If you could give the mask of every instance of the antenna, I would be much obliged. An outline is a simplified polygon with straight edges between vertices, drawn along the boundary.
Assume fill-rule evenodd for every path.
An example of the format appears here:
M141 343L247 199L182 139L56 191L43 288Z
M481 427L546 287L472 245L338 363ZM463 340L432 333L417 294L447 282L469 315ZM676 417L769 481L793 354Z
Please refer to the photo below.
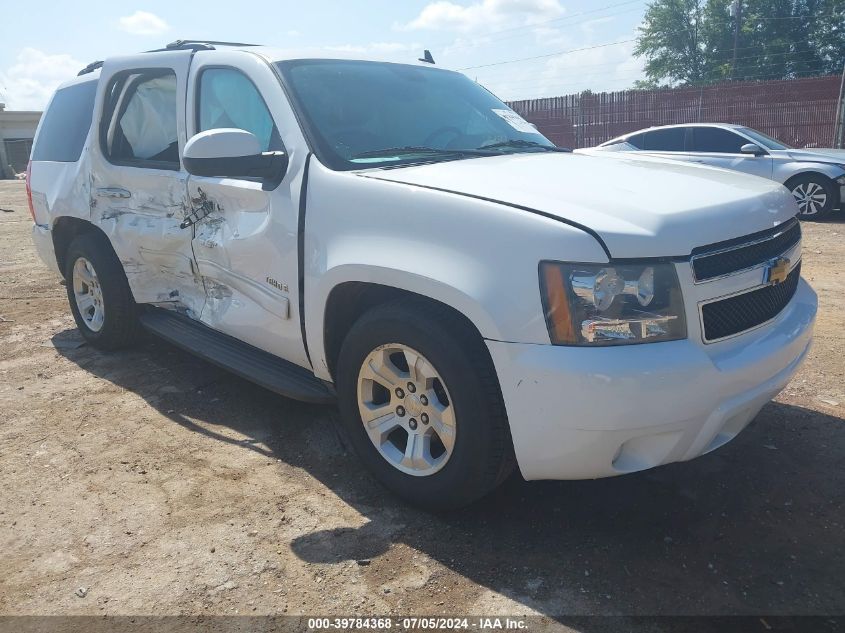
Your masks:
M428 49L424 49L424 54L422 58L418 58L418 61L425 62L423 63L435 64L435 62L430 51Z

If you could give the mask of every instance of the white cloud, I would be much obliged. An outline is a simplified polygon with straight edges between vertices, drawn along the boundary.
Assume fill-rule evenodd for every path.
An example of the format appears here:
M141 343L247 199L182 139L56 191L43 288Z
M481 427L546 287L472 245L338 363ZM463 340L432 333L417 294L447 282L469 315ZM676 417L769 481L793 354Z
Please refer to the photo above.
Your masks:
M134 35L158 35L170 29L170 26L160 17L152 13L138 10L131 15L121 17L118 21L120 29Z
M429 29L465 32L483 29L522 26L560 17L565 11L558 0L483 0L467 5L460 5L447 0L438 0L425 6L417 17L408 23L395 26L400 30L418 30Z
M19 52L15 63L7 69L0 71L0 86L5 96L7 108L21 110L42 110L58 85L76 74L86 65L67 54L49 54L34 48L26 47Z

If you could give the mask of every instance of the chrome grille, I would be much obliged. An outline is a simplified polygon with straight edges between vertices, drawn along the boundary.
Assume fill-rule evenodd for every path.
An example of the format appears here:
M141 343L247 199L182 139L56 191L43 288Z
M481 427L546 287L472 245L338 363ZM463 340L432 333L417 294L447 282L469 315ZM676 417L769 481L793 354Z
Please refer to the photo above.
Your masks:
M693 251L691 259L695 281L698 283L718 278L760 265L786 252L801 240L801 230L799 221L794 218L788 222L772 229L733 240L698 248Z
M705 340L710 342L736 334L760 325L774 318L783 310L795 294L800 276L801 263L799 261L782 284L771 285L703 305L701 309Z

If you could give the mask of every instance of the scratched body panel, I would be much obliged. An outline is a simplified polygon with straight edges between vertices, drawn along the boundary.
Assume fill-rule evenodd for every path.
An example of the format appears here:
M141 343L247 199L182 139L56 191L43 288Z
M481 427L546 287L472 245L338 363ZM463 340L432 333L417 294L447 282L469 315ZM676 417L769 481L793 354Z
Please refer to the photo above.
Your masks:
M264 187L261 182L247 179L189 176L187 186L189 200L195 215L193 250L198 271L205 283L207 300L200 318L203 323L304 367L310 367L303 340L300 324L298 286L298 230L300 198L307 148L293 113L277 78L268 64L258 57L241 52L220 50L210 56L196 55L191 66L188 84L187 104L196 104L198 80L206 68L231 68L246 76L261 95L282 140L290 159L289 167L281 183L274 187ZM189 107L186 112L186 125L189 136L198 133L197 108Z
M92 179L90 190L90 219L106 233L123 265L136 302L154 304L183 312L196 319L201 314L206 298L205 287L193 260L191 228L181 228L182 222L191 210L187 189L187 173L179 162L172 168L141 165L126 165L108 160L99 149L115 133L113 121L108 129L94 124L89 142ZM183 50L152 57L145 68L172 71L176 78L175 95L176 135L180 154L186 140L184 121L186 87L190 56ZM112 77L138 65L117 58L104 64L94 113L102 113L106 107L105 94ZM131 94L128 84L117 97L116 111L121 111Z
M205 299L203 283L195 268L191 248L191 229L180 226L186 213L186 178L179 173L150 170L136 170L153 172L144 175L144 184L134 188L132 197L126 198L97 197L92 211L92 221L99 225L109 237L116 252L122 263L135 299L138 303L170 304L196 318L201 314ZM102 184L95 175L95 185Z
M278 193L262 191L260 183L223 179L190 177L189 192L193 206L205 205L207 214L196 223L193 249L198 271L205 283L207 300L200 318L207 325L280 355L291 353L290 347L281 333L287 330L293 335L299 335L298 324L291 321L290 294L291 284L297 284L295 275L285 276L277 271L296 270L296 213L289 200L286 205L282 191L278 200L270 200Z

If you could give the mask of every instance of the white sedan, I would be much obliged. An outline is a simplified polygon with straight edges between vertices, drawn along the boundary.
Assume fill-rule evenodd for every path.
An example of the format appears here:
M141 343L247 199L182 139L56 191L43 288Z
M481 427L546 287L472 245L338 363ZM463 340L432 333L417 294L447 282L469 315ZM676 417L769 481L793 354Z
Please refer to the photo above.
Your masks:
M588 150L577 150L582 152L603 151L632 151L741 171L781 182L792 192L798 204L800 218L805 219L821 219L827 216L845 200L845 149L796 149L754 129L737 125L706 123L698 123L647 128L618 137Z

